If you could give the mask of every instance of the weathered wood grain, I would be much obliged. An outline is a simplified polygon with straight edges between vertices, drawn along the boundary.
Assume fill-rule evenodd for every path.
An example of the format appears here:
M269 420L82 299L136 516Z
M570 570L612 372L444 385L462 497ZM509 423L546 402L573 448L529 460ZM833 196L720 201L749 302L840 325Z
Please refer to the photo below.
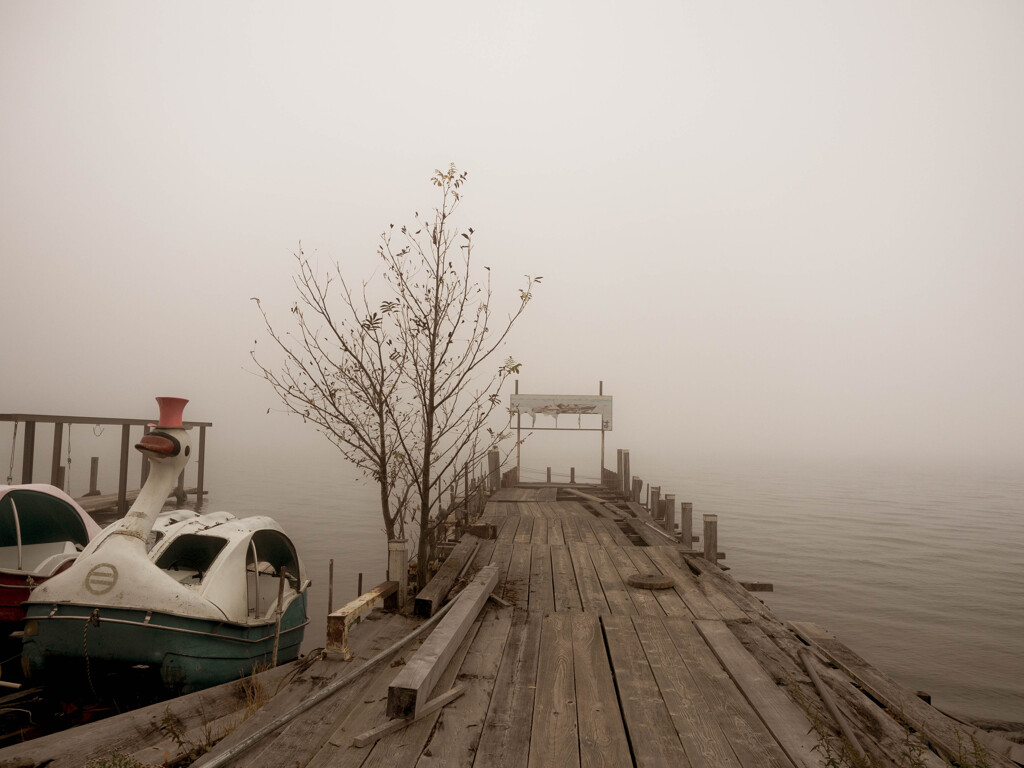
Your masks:
M691 613L699 619L721 620L721 615L701 590L695 578L688 568L677 565L673 558L674 553L670 548L660 547L646 547L645 552L662 574L673 577L676 581L675 590Z
M598 614L578 613L571 617L576 699L581 768L631 768L633 763L620 711Z
M693 615L674 588L665 590L655 590L653 593L667 616L681 616L692 619ZM659 569L648 556L646 552L647 548L643 547L628 546L622 547L622 551L629 557L636 567L638 573L652 573L659 574L663 572Z
M462 539L426 586L416 596L414 602L414 611L416 615L427 618L433 615L443 604L462 570L469 561L473 554L479 541L476 537L467 534Z
M571 615L551 613L543 617L533 722L529 746L528 768L569 768L580 765L573 655Z
M570 554L567 547L563 545L549 545L552 569L552 575L555 610L562 612L569 611L582 611L582 603Z
M586 544L580 543L570 543L568 547L573 564L583 610L598 613L610 613L610 609Z
M690 766L664 701L657 693L657 685L642 646L629 616L604 615L601 619L605 631L613 669L617 681L621 706L637 766L641 768L661 768L665 766Z
M532 551L529 593L529 610L543 613L555 610L552 567L550 555L550 546L546 544L532 544Z
M636 613L658 615L665 615L657 596L660 592L666 592L672 594L678 599L673 590L657 590L641 589L630 585L627 581L628 577L640 573L633 562L621 547L615 546L605 547L605 552L616 570L627 594L633 604Z
M394 679L388 691L387 716L393 718L415 716L426 701L483 607L499 579L496 566L488 565L482 569L473 581L460 593L458 600L433 630L420 648Z

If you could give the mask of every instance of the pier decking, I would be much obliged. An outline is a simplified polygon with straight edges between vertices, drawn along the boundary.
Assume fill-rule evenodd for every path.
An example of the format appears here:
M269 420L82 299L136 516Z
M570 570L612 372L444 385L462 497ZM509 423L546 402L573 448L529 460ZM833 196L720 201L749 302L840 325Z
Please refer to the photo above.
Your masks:
M363 747L352 742L389 722L386 712L389 685L417 648L413 642L340 691L229 760L233 747L344 671L345 663L329 657L310 666L287 690L195 764L364 767L493 766L824 766L823 733L837 745L841 725L879 765L895 765L900 754L913 747L922 766L945 766L944 758L970 755L972 729L943 715L873 668L820 628L803 624L801 636L714 564L669 542L664 533L645 542L635 531L643 509L592 487L585 496L557 487L505 488L491 497L480 521L495 525L496 538L485 541L466 535L458 546L476 550L465 579L490 563L500 572L495 601L487 602L434 687L432 699L461 686L450 703ZM410 617L386 613L353 633L365 632L354 665L398 640L414 625ZM653 590L631 586L630 576L655 573L672 578L672 588ZM820 695L804 664L810 664L830 694ZM1013 766L1009 758L992 753L988 765ZM999 750L1011 755L1013 746L1001 741ZM841 724L830 713L829 704L840 713Z

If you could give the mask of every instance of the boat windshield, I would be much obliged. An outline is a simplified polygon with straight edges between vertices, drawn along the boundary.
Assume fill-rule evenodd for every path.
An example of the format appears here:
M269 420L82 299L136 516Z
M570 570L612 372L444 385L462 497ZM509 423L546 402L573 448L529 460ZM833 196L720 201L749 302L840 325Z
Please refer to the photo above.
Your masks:
M156 565L163 570L184 571L192 571L197 572L200 579L209 569L227 543L227 539L216 536L184 533L171 542L157 560Z
M84 547L90 541L85 524L76 509L63 500L39 491L19 489L7 493L0 501L0 547L18 546L18 529L22 546L69 541ZM17 510L17 522L15 518L15 506Z

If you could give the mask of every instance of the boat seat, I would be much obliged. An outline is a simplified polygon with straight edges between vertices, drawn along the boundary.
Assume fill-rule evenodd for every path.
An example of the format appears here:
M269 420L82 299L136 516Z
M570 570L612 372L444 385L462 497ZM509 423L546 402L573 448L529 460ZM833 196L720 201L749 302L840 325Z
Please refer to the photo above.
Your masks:
M73 542L66 541L22 545L22 565L20 570L31 573L37 572L45 562L56 556L70 555L77 554L78 550ZM0 547L0 569L7 570L18 570L18 546L13 546Z

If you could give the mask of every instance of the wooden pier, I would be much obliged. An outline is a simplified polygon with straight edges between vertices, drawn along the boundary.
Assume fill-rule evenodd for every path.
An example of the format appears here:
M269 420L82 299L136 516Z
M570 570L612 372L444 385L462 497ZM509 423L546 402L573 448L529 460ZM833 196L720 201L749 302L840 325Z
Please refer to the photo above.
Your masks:
M702 551L691 550L656 522L664 504L648 509L636 502L635 483L620 483L612 472L609 486L522 485L493 492L473 528L480 536L464 533L448 559L461 565L454 590L426 608L433 618L418 617L410 600L404 611L374 611L346 630L346 653L316 653L290 674L280 692L197 761L194 766L289 766L538 768L542 766L778 766L869 765L865 762L826 762L843 749L864 752L877 766L1016 765L1024 758L1021 747L947 717L813 624L786 624L720 567L713 521L705 522ZM0 751L0 767L35 765L18 758L54 759L50 766L77 765L89 756L68 732ZM152 760L156 752L175 753L155 724L161 719L158 705L132 727L136 757ZM402 640L426 622L437 622L412 640ZM111 729L106 721L75 730ZM898 762L909 750L918 762ZM216 688L202 695L225 697Z

